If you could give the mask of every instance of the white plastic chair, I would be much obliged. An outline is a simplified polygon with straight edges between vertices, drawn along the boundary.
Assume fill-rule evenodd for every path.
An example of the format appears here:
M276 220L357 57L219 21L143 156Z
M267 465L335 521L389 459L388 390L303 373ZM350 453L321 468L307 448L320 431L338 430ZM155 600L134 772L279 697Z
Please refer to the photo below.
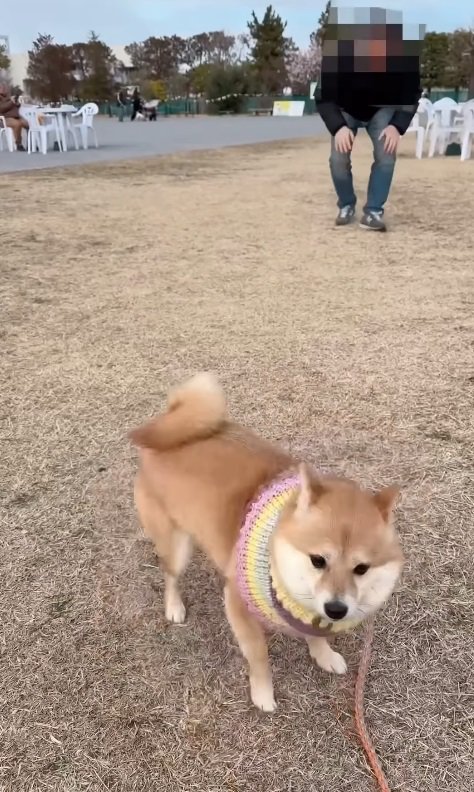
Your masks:
M3 151L3 138L5 138L7 148L10 152L14 152L16 149L13 130L7 126L6 120L4 116L0 116L0 151Z
M79 111L72 116L75 117L81 117L81 122L73 125L74 130L80 131L84 150L88 148L88 136L90 131L95 141L96 148L99 147L97 135L94 126L94 116L98 114L99 109L96 103L86 103Z
M66 141L69 134L71 136L76 150L79 150L79 145L78 136L76 131L77 125L73 124L69 115L64 119L64 133L66 137Z
M439 154L443 154L446 150L448 144L452 135L458 133L460 128L459 120L460 118L459 105L452 99L446 97L435 102L433 106L434 120L432 125L430 138L429 157L433 157L437 148Z
M22 117L27 121L29 126L28 133L28 154L34 153L37 150L46 155L48 147L48 137L53 135L60 151L62 150L60 131L57 124L56 119L46 116L37 108L22 108L21 113Z
M460 133L461 153L461 162L470 159L474 140L474 99L464 103L463 110L463 122L462 129Z
M461 110L449 126L443 128L443 134L441 140L440 153L444 153L449 143L459 141L461 148L461 160L464 161L470 158L471 154L474 137L474 99L463 103Z
M416 158L421 159L423 155L424 146L426 133L426 128L422 124L421 112L418 110L412 121L409 127L406 131L406 134L412 133L416 133Z
M419 101L418 111L426 117L426 131L428 132L431 128L434 120L434 116L433 103L427 97L422 97Z
M433 120L433 106L430 100L422 97L419 101L418 108L410 126L407 130L406 134L411 133L416 133L416 158L420 159L423 157L425 142L428 136Z

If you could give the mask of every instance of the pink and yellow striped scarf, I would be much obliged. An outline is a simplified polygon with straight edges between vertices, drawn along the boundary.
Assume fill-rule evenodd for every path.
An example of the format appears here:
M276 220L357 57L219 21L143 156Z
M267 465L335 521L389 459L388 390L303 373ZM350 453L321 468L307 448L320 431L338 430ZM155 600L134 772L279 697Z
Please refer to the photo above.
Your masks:
M262 489L248 509L237 541L237 584L239 592L249 611L269 630L288 632L302 636L323 636L350 629L356 625L347 621L334 624L322 619L319 615L292 599L279 580L276 571L272 566L270 555L270 541L284 508L299 489L300 481L298 474L291 472L287 472Z

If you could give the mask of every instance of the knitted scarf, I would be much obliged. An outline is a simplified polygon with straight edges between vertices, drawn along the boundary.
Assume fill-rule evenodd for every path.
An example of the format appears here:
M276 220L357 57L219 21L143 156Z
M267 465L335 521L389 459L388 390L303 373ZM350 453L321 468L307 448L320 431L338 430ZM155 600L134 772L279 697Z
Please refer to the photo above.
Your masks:
M292 497L298 492L300 485L299 475L291 472L287 472L262 489L248 509L237 541L237 586L241 597L248 609L267 629L287 632L304 636L325 636L353 628L357 623L346 620L336 623L329 622L293 599L279 579L277 571L271 561L270 554L270 541L284 508Z

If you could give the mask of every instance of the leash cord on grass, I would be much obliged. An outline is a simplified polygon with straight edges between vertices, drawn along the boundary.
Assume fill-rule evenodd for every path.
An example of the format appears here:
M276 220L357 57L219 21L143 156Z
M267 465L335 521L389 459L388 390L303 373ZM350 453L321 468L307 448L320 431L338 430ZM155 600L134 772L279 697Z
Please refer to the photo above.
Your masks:
M371 619L368 623L366 628L363 647L359 665L355 687L355 703L354 710L356 727L361 744L366 756L371 769L377 781L380 792L390 792L388 782L379 761L365 722L364 707L364 691L370 663L374 631L374 619Z

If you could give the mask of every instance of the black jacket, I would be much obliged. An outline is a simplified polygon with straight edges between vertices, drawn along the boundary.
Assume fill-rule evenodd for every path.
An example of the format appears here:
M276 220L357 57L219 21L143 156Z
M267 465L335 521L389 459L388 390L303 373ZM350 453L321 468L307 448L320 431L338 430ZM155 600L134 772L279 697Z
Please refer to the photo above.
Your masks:
M339 58L337 69L333 58L323 58L320 82L315 92L316 107L331 135L335 135L346 123L341 111L344 111L358 120L368 122L380 107L394 107L394 113L390 123L397 128L402 135L406 132L417 109L421 91L418 57L409 58L405 57L400 69L400 58L395 59L387 58L387 72L358 72L353 70L350 63L341 63Z

